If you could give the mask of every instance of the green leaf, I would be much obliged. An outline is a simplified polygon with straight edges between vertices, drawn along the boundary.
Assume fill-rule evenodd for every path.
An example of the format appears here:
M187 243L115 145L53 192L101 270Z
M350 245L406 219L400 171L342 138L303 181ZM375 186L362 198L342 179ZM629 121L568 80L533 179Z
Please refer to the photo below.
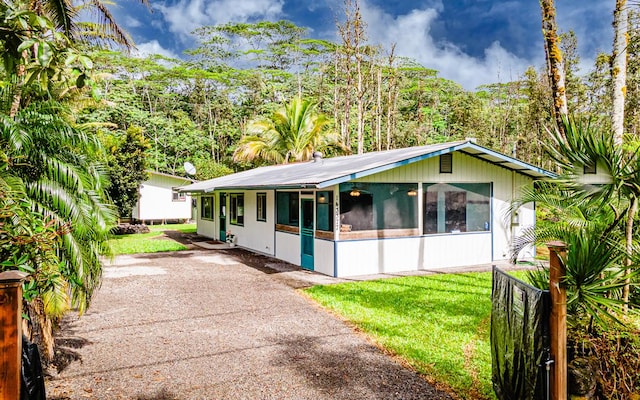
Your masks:
M53 56L53 52L51 46L46 42L40 42L38 46L38 60L41 66L48 66Z
M21 52L34 46L34 45L37 41L34 39L28 39L30 40L23 41L20 45L17 50L19 52Z

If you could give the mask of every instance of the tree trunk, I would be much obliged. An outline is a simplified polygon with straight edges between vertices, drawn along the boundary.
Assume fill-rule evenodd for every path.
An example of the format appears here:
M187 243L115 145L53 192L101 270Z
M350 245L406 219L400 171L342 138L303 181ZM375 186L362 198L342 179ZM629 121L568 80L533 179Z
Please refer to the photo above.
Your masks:
M614 19L613 23L614 31L614 36L611 75L613 83L612 116L612 126L614 142L617 145L621 145L623 141L626 89L627 51L628 38L627 34L628 28L628 15L626 5L626 0L616 0L616 6L614 12Z
M630 256L629 256L633 250L633 233L634 219L637 213L638 209L638 199L639 198L635 197L632 199L632 203L629 209L628 214L626 228L626 246L627 254L626 265L627 269L626 272L627 276L631 271L630 270L632 263ZM623 293L624 311L627 312L628 308L628 304L630 292L630 278L628 275L625 281L625 285L623 288Z
M382 112L381 106L382 76L382 67L377 68L377 92L376 115L376 123L375 127L376 137L376 147L377 151L381 151L381 134Z
M553 99L554 111L554 116L559 130L564 133L563 120L568 114L565 86L565 77L562 53L558 45L557 25L555 17L556 13L553 0L540 0L540 4L542 11L542 28L545 45L545 49L547 64Z

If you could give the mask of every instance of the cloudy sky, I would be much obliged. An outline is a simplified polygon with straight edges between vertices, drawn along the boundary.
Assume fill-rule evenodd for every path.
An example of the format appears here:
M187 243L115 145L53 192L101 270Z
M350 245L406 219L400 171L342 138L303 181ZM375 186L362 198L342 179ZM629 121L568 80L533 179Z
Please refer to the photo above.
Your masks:
M413 58L426 67L438 70L441 76L456 81L471 91L482 84L508 81L519 78L528 66L541 67L544 63L539 1L530 0L360 0L363 16L367 24L369 41L389 49L392 43L396 43L396 54ZM250 22L286 19L309 29L309 36L336 41L335 18L342 19L343 0L152 0L152 11L131 1L117 3L112 10L118 22L130 32L141 52L161 54L179 58L184 50L198 46L191 32L198 27L233 22ZM557 18L561 32L572 30L577 34L583 70L588 70L596 54L603 51L610 52L613 37L611 25L615 0L556 0Z

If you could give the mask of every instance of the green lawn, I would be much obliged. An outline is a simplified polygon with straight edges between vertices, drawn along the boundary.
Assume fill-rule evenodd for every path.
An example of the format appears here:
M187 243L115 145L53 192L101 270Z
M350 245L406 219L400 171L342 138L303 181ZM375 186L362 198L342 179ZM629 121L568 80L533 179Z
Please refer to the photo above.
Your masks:
M418 371L434 381L444 384L464 398L490 399L494 397L491 382L490 325L492 273L470 273L466 274L443 274L415 277L407 277L313 287L305 290L307 294L324 306L344 317L373 338L376 342L404 359Z
M166 225L149 225L150 233L122 235L114 236L109 242L112 248L114 255L125 254L150 253L186 250L187 247L176 241L164 236L164 231L170 230L174 230L186 233L196 233L196 224L168 224Z

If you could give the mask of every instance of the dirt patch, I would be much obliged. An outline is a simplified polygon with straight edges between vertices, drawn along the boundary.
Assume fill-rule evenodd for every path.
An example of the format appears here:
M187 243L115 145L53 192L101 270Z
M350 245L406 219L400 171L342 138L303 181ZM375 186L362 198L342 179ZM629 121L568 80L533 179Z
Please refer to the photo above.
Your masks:
M197 242L201 242L210 241L210 238L199 235L196 233L187 233L175 230L165 230L160 238L168 238L177 242L185 246L190 249L194 249L197 247L192 243Z

